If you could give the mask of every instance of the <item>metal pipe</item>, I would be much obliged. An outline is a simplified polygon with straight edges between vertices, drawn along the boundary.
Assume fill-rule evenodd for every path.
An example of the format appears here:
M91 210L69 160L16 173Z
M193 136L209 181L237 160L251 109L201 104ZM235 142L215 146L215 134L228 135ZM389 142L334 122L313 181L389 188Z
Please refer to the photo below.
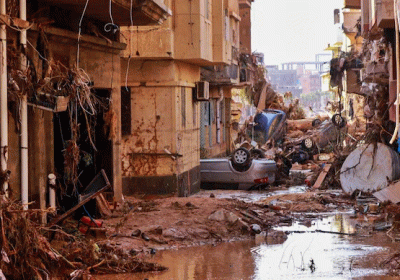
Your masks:
M223 88L221 87L220 86L219 91L220 96L219 99L217 101L217 110L216 115L217 113L216 120L216 125L217 143L220 144L221 142L221 106L221 102L222 102L224 97Z
M7 46L6 39L7 41L6 25L1 23L0 32L0 37L1 45L0 50L1 54L0 69L0 135L0 144L1 172L7 172L8 148L8 118L7 95ZM1 0L0 5L0 14L5 16L6 12L6 0ZM6 195L8 195L8 183L9 182L5 181L2 187Z
M395 104L396 102L396 123L395 130L389 144L393 144L397 137L398 137L400 118L399 108L400 104L399 105L400 100L399 96L400 82L400 63L399 58L400 60L399 31L399 25L398 16L397 1L394 1L394 10L395 22L396 44L396 88L397 96Z
M28 209L28 196L29 192L28 179L28 118L27 95L22 96L20 111L21 117L21 142L20 146L21 154L21 199L24 211ZM26 29L22 29L20 33L20 42L23 52L21 55L21 64L20 66L21 70L26 70L27 66L27 61L25 56L27 43L27 33ZM26 0L20 0L20 17L23 21L27 19L26 14Z
M49 196L49 204L52 209L56 209L56 189L55 191L56 183L56 176L52 173L48 175Z

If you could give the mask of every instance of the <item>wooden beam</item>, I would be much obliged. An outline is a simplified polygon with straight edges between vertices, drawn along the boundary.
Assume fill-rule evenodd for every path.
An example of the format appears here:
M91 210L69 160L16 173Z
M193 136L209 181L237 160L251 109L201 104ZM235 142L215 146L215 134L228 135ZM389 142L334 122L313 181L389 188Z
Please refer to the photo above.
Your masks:
M324 180L332 165L333 164L325 164L324 168L323 168L318 177L313 187L315 189L321 188L320 187Z

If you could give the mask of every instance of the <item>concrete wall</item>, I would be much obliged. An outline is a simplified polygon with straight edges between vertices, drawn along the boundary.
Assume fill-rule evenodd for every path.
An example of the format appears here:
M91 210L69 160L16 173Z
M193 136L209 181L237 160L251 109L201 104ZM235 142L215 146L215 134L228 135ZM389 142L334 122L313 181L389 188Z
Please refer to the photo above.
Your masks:
M122 142L122 156L123 188L125 194L142 193L175 193L179 195L186 195L198 191L199 187L199 104L193 100L192 90L195 84L200 78L200 67L173 60L147 61L140 61L132 60L130 64L127 83L131 90L131 118L132 129L131 134L123 137ZM128 66L128 60L122 59L122 67Z
M240 51L244 53L251 54L252 50L251 45L251 2L246 0L240 0L239 5L240 9L240 13L239 14L241 19L240 26Z

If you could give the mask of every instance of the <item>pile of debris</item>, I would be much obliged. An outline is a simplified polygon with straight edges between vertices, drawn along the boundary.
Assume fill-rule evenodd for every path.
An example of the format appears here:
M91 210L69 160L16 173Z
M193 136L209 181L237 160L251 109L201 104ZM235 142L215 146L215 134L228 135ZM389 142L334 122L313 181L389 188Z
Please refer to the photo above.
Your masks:
M83 237L76 227L72 228L69 233L58 227L44 227L36 223L42 211L38 210L23 210L21 205L1 196L0 207L0 223L1 229L0 240L1 252L0 279L49 279L55 277L65 277L69 279L79 279L92 273L122 273L148 271L161 271L167 269L157 264L144 262L126 252L122 252L107 244L101 245Z

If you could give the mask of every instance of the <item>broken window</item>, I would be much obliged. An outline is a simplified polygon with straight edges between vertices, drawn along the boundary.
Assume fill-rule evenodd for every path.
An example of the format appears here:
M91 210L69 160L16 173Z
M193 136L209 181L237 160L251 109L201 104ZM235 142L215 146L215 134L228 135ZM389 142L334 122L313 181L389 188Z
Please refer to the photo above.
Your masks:
M122 136L130 135L131 133L131 92L130 88L125 87L121 87L121 126Z

